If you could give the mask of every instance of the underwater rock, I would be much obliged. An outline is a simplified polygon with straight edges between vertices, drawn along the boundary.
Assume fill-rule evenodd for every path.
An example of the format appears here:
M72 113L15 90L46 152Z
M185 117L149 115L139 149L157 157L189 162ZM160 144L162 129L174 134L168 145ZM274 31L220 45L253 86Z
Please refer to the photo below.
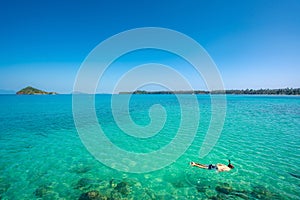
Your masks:
M108 181L104 181L99 179L81 178L82 179L79 179L77 183L73 186L74 188L85 192L92 190L96 190L102 192L103 189L105 191L111 187L109 187L109 183Z
M75 187L75 189L87 189L91 187L91 186L94 182L94 180L87 178L81 178L77 183Z
M197 191L201 193L205 193L207 188L206 186L197 185L196 188Z
M116 187L113 189L115 190L122 194L122 195L126 195L125 196L129 194L131 192L130 189L129 184L126 182L122 182L118 183Z
M118 191L114 190L111 192L111 196L110 200L121 200L122 198L122 196Z
M109 184L111 188L115 188L117 185L117 181L115 179L111 179L109 182Z
M80 195L79 200L105 200L109 199L105 196L101 195L98 191L94 190L81 194L81 197Z
M210 197L210 199L215 200L222 200L229 199L231 198L227 198L229 197L224 194L218 194L218 195Z
M110 188L109 182L108 181L104 181L98 180L100 181L96 181L94 184L94 187L95 185L98 189L102 190L105 189L106 190Z
M51 188L49 186L45 185L42 185L40 186L35 190L34 195L37 197L41 198L45 196L45 195L49 193Z
M122 181L129 183L128 184L132 187L141 188L142 186L141 182L138 182L140 181L136 178L129 178L131 179L127 178Z
M157 199L155 192L152 190L147 188L146 190L145 188L145 192L150 198L151 199Z
M248 191L244 190L238 191L240 190L234 190L231 194L242 199L249 199L250 194L249 193Z
M273 193L266 188L262 186L254 186L252 191L251 193L252 197L259 199L278 199L279 197L278 195Z
M240 193L242 192L238 193L235 193L233 194L241 199L249 199L249 194L246 192Z
M218 194L215 189L209 188L208 190L207 188L204 194L208 199L212 198L212 197L217 195Z
M249 192L244 190L236 190L231 187L230 184L226 183L222 183L218 185L217 185L215 189L218 193L216 196L209 197L212 199L237 199L235 198L242 199L249 199L248 196L249 196Z
M230 194L233 190L231 186L227 183L224 183L221 185L216 186L215 190L220 193L226 194Z

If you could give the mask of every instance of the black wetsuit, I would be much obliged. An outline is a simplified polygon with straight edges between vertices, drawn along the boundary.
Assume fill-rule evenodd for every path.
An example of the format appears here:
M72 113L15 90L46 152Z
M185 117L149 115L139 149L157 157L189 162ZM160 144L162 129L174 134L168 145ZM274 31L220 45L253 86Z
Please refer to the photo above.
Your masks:
M209 166L208 164L208 170L218 170L217 166L215 165L210 164Z

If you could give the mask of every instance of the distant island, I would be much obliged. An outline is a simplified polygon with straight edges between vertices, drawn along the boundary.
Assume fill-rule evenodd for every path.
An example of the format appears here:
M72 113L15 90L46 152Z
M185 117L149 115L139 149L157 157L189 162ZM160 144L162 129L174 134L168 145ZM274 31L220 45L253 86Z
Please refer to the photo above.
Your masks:
M241 94L250 95L300 95L300 88L285 88L283 89L260 89L256 90L252 89L240 90L235 90L215 91L205 91L201 90L187 91L149 91L139 90L131 92L121 92L118 94L236 94L243 95Z
M30 86L29 86L25 88L24 88L17 92L15 93L18 95L54 95L59 93L53 92L48 92L37 89Z

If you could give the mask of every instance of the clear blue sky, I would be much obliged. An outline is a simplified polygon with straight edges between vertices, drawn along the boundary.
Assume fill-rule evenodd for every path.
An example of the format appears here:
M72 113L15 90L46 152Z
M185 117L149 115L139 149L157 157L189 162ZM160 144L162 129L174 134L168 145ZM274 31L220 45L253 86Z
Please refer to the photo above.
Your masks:
M204 1L198 0L178 1L174 0L164 1L155 0L123 1L106 0L100 1L87 1L29 0L25 1L3 0L0 5L0 89L14 90L16 91L28 85L34 86L41 89L66 93L71 92L77 71L81 63L92 49L102 41L115 34L129 29L141 27L164 27L179 31L191 37L201 44L211 56L217 65L222 76L226 89L271 88L300 87L300 37L300 0L244 0ZM109 83L106 84L99 92L109 91ZM197 89L204 89L197 81L192 79ZM193 73L188 68L185 73ZM105 79L110 80L109 73ZM116 68L111 75L117 72Z

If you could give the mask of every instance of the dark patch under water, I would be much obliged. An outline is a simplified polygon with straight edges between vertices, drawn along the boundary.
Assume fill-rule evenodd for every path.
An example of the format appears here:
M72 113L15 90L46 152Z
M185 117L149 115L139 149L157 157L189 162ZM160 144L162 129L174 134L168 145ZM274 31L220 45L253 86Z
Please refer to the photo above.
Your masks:
M300 179L300 175L297 175L293 173L289 173L290 175L296 178Z
M9 183L5 182L4 183L4 179L0 177L0 199L2 199L2 194L3 194L8 190L11 185Z
M144 187L138 180L132 179L116 180L118 179L103 180L95 178L81 178L69 188L77 191L78 194L77 199L82 200L106 200L129 199L174 199L179 197L175 193L165 194L159 194L147 187ZM218 200L223 199L283 199L285 198L261 185L253 185L250 190L237 190L230 184L225 182L221 182L216 185L215 190L217 194L213 195L206 193L207 191L212 189L210 186L199 184L192 186L187 186L186 183L179 181L171 184L178 189L185 188L189 191L193 186L195 190L195 196L186 196L185 199L198 199L197 192L208 199ZM40 184L33 193L36 198L47 199L54 199L61 196L53 190L52 184ZM2 194L6 192L11 185L2 178L0 178L0 199L2 199Z
M146 199L170 199L176 198L176 195L168 194L170 195L161 195L157 194L152 190L148 188L138 188L134 186L134 180L131 184L125 181L120 181L112 179L105 184L107 188L101 188L97 190L97 183L100 184L97 180L83 178L78 181L76 190L81 188L83 191L79 198L80 200L101 199L112 199L110 200L129 198ZM251 190L242 190L242 191L234 189L230 184L226 183L220 183L214 188L218 195L212 196L206 195L207 198L216 200L225 199L233 199L237 198L244 199L284 199L278 194L274 193L266 188L262 186L258 185L253 186ZM207 189L211 189L206 186L197 185L196 188L199 193L205 193ZM180 184L176 182L175 186L184 187L184 183ZM139 191L139 194L137 195L136 191Z
M42 198L51 192L52 190L50 185L41 185L35 190L34 195L39 198Z

